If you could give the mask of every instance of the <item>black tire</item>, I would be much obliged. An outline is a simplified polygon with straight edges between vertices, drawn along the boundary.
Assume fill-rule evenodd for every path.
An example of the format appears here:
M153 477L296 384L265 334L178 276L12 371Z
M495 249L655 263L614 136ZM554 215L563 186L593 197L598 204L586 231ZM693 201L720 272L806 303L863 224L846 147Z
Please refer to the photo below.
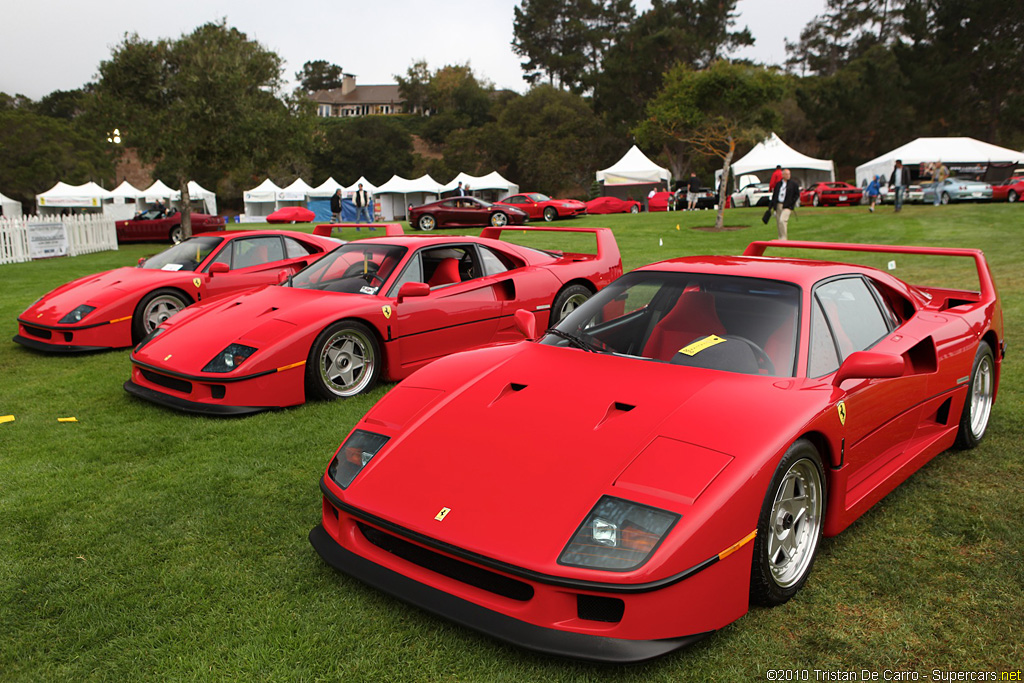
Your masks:
M941 196L941 200L940 200L942 205L948 205L950 201L950 196L947 192L943 192Z
M1019 200L1019 196L1017 192L1013 190L1009 190L1007 197L1007 201L1010 203L1015 203Z
M552 305L549 322L549 327L556 324L573 311L580 305L586 302L594 293L584 285L575 284L564 287L556 296Z
M973 363L967 394L954 447L960 450L971 449L978 445L984 436L990 417L994 399L995 379L995 367L993 351L987 342L982 341L978 345Z
M781 460L769 485L759 517L753 552L750 591L751 603L769 606L775 606L786 602L798 592L809 576L822 535L823 522L827 501L826 481L820 455L809 441L800 438L791 446Z
M184 231L180 225L175 225L177 226L172 227L169 233L169 239L173 244L177 244L181 243L184 239Z
M490 222L493 227L503 227L509 224L508 215L500 211L495 213L491 217Z
M551 222L557 219L558 215L557 210L553 207L546 207L543 212L543 217L546 222Z
M432 215L426 214L418 218L417 225L418 229L422 231L432 231L436 226L436 219Z
M630 211L628 211L632 214L637 214L641 211L640 210L639 206L634 204L630 207Z
M185 294L177 290L166 288L153 291L142 298L136 307L132 319L132 342L136 344L160 324L168 319L178 312L192 303Z
M309 352L306 367L306 390L307 396L329 400L340 398L347 398L372 389L375 385L379 376L383 359L378 341L373 331L363 323L352 321L340 321L328 326L318 335Z

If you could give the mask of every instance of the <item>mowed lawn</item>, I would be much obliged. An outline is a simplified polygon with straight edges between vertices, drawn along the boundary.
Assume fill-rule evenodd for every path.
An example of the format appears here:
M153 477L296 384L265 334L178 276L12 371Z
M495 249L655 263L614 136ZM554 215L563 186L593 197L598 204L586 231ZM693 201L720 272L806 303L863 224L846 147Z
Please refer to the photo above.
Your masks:
M132 398L121 389L129 374L128 350L76 356L47 356L11 343L17 316L40 295L75 277L124 265L164 247L152 244L74 258L0 266L0 413L16 419L0 425L0 681L143 680L513 681L614 679L632 681L764 680L769 668L834 670L911 671L1007 671L1021 668L1024 603L1024 410L1021 405L1024 295L1024 206L1003 204L883 209L871 215L863 208L801 209L790 223L791 239L983 248L1003 298L1009 349L989 433L977 450L941 454L841 535L825 541L808 584L793 601L773 609L759 608L699 644L651 663L626 667L589 665L518 650L409 606L327 568L305 539L320 517L319 477L342 437L391 385L361 397L228 420L179 414ZM738 254L750 240L773 238L776 229L760 224L761 209L727 210L726 224L743 229L709 232L692 229L713 224L712 212L584 217L565 224L612 226L628 269L670 257L703 253ZM896 256L896 276L933 283L971 281L971 269ZM540 245L583 250L582 238L509 233L510 238ZM543 507L531 509L519 528L502 530L512 543L529 543L531 525L544 523ZM688 606L665 604L665 611L682 613Z

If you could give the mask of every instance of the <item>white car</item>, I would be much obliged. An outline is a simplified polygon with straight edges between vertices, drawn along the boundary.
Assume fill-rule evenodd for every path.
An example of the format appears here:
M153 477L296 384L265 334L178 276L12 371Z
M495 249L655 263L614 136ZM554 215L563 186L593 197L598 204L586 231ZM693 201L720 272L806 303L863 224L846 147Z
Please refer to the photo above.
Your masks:
M737 192L732 194L731 205L737 207L768 206L770 202L772 192L770 191L768 183L753 183L745 186Z

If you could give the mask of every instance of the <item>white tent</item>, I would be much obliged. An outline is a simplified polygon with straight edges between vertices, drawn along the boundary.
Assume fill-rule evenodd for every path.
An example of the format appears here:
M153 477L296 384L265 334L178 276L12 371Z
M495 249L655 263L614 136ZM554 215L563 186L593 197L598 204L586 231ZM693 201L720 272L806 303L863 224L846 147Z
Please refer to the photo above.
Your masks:
M331 177L315 188L311 188L308 193L310 198L323 198L333 196L336 191L340 189L344 192L345 188L332 177Z
M427 174L415 179L407 179L396 175L373 191L379 203L379 212L384 220L393 220L397 217L406 217L408 205L418 205L434 200L440 195L442 185Z
M620 160L611 166L596 173L596 181L603 183L603 195L630 199L644 200L650 190L661 184L666 188L671 187L671 174L669 170L659 166L650 160L635 144Z
M305 204L313 188L300 178L297 179L277 193L278 204L278 208L285 206L300 206Z
M883 175L887 180L893 171L895 160L900 159L905 166L914 167L921 163L942 161L952 173L977 174L983 173L988 163L1015 163L1024 158L1024 153L994 145L968 137L931 138L919 138L863 164L856 168L856 181L858 186L865 186L874 175Z
M379 188L364 177L362 175L357 181L350 186L342 188L344 196L351 198L355 191L357 191L359 184L362 184L364 189L372 194L376 193Z
M137 202L138 209L144 211L154 207L158 201L162 201L166 206L169 206L175 191L158 179L141 192L141 196Z
M112 201L112 205L108 208L106 213L116 220L121 220L133 217L138 210L138 201L143 194L142 191L136 188L125 179L118 187L111 191Z
M745 174L757 174L762 182L766 182L777 166L790 169L793 177L803 188L818 182L836 180L833 160L816 159L796 151L785 143L773 132L765 140L758 144L747 154L733 164L730 169L735 189L739 189L736 179Z
M214 193L204 188L194 181L188 181L187 185L193 210L202 209L202 212L214 215L217 213L216 197ZM180 190L175 190L171 198L174 203L180 204L181 196ZM198 208L196 204L202 204Z
M74 186L58 181L55 186L46 192L35 196L40 215L51 215L58 214L67 209L77 209L88 210L92 213L104 213L105 206L112 203L112 196L110 192L102 188L93 181L79 186Z
M243 196L245 211L243 221L256 222L264 222L266 217L276 209L277 197L281 189L268 178L257 187L245 192Z
M22 206L21 202L10 198L0 193L0 208L2 208L2 216L8 218L20 217L22 214Z
M476 193L483 190L496 190L502 197L519 192L519 186L506 180L499 172L495 171L485 176L472 176L461 172L448 183L440 188L442 193L450 192L456 190L460 182L469 187L471 193Z

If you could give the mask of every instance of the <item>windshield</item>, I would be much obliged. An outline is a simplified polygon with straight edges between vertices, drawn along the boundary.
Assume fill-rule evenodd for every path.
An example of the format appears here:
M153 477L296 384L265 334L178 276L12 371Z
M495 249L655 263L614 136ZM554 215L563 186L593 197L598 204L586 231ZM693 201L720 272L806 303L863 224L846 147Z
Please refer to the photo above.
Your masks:
M528 195L534 202L540 202L549 201L551 198L544 194L540 193L532 193Z
M791 377L795 372L800 291L795 285L770 280L695 273L641 271L625 275L579 307L546 334L540 342L548 345L576 347L588 351L630 356L652 361L749 374Z
M155 269L173 271L194 271L224 239L219 237L203 235L190 238L146 260L141 267L147 269Z
M408 251L406 247L362 241L349 243L337 249L295 275L290 282L293 287L347 293L376 294L391 275Z

